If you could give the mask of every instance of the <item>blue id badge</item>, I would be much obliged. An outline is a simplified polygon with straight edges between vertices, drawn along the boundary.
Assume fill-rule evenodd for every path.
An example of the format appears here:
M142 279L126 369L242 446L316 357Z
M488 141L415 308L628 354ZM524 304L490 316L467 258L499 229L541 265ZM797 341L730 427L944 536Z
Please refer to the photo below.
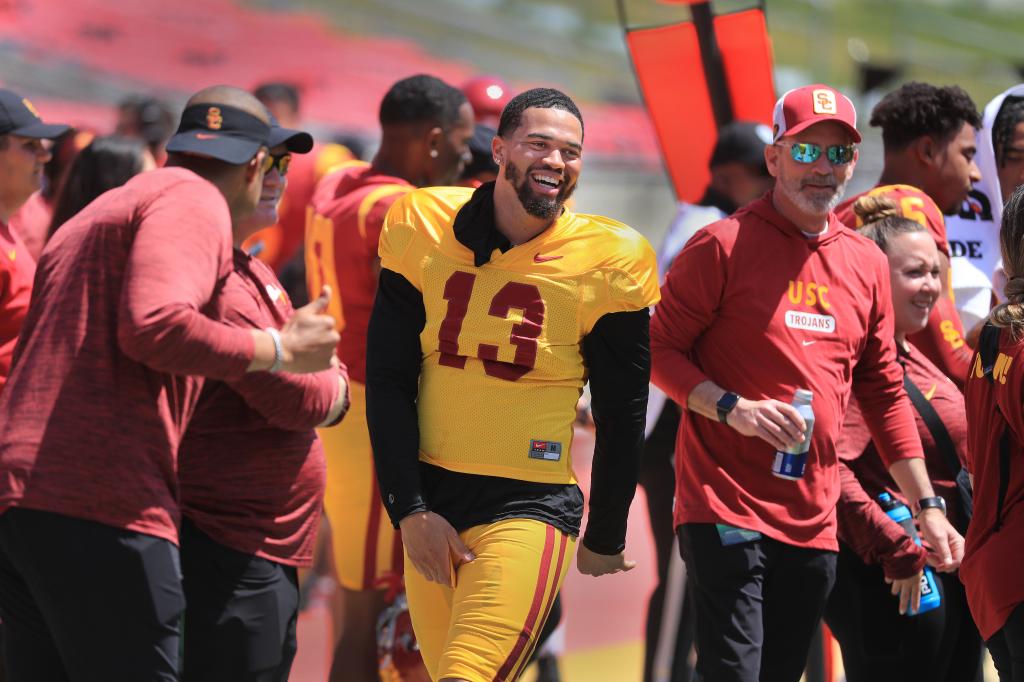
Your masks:
M750 542L761 539L762 535L758 532L725 524L717 523L715 525L723 546L728 546Z

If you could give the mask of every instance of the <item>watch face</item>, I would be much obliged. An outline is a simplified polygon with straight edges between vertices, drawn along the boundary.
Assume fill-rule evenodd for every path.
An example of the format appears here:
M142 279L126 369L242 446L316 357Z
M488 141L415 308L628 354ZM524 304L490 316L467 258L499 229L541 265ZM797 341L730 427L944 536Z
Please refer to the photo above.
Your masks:
M718 409L726 412L730 411L738 401L739 397L736 393L726 392L717 403Z
M723 423L727 423L726 419L728 415L738 402L739 397L736 393L726 392L719 400L716 404L717 414L718 420Z

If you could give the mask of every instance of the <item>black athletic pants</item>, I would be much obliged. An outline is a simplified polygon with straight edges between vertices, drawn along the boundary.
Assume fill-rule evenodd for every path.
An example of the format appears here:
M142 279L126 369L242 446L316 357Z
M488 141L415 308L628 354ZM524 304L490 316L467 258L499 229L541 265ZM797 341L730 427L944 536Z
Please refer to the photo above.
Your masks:
M0 515L0 610L4 623L4 651L9 679L15 682L92 682L101 681L163 682L178 680L179 618L184 605L177 548L169 541L92 522L46 512L14 508Z
M672 505L675 493L675 476L673 456L680 419L680 408L670 398L665 403L657 422L645 442L638 483L643 487L646 497L649 520L655 545L658 583L649 598L645 632L644 682L654 682L654 666L663 627L665 623L665 605L669 568L675 535ZM694 600L687 580L683 601L680 606L675 638L669 644L672 648L670 682L690 682L692 675L688 662L689 652L694 643L695 619Z
M1000 682L1024 682L1024 604L1020 604L1013 611L1002 628L992 637L986 643L998 672Z
M892 595L880 565L866 565L846 544L841 544L835 586L827 604L825 618L842 649L844 669L848 682L900 682L917 679L933 682L980 682L982 643L967 606L965 591L956 574L935 573L942 605L915 617L898 614L898 598Z
M184 660L183 681L188 682L286 682L297 650L296 629L298 614L297 572L295 568L227 548L203 533L186 517L182 523L181 554L184 591L187 604L184 621Z
M697 622L697 672L702 680L715 682L798 682L803 674L812 637L819 624L826 601L835 579L836 552L797 547L765 538L724 547L714 524L684 524L678 528L680 548L696 600Z

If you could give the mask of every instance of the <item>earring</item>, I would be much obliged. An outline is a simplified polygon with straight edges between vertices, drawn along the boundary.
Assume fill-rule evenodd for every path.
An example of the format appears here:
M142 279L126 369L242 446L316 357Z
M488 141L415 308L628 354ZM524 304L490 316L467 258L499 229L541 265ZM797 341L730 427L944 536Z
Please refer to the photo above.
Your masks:
M429 153L430 157L433 158L437 158L439 154L437 149L431 149Z
M501 161L500 157L495 156L494 159L495 164L499 165L499 166L501 165Z

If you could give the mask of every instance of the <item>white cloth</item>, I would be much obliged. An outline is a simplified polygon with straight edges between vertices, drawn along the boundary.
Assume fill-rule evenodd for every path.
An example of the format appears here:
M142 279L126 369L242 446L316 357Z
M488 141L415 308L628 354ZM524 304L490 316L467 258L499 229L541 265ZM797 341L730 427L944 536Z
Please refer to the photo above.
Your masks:
M660 281L664 281L665 276L675 258L689 240L702 228L725 217L723 212L717 208L680 202L675 216L667 231L657 252L657 257ZM667 398L665 394L652 383L650 389L647 410L645 437L649 437L664 407Z
M1019 84L1007 90L989 102L984 111L982 128L977 134L977 148L976 161L983 178L975 186L958 215L946 216L946 226L951 252L952 285L958 309L965 329L970 330L986 317L990 308L992 291L1002 301L1005 282L1001 274L1001 261L999 241L999 229L1002 213L1002 198L992 137L992 128L996 117L1007 95L1024 97L1024 84Z

